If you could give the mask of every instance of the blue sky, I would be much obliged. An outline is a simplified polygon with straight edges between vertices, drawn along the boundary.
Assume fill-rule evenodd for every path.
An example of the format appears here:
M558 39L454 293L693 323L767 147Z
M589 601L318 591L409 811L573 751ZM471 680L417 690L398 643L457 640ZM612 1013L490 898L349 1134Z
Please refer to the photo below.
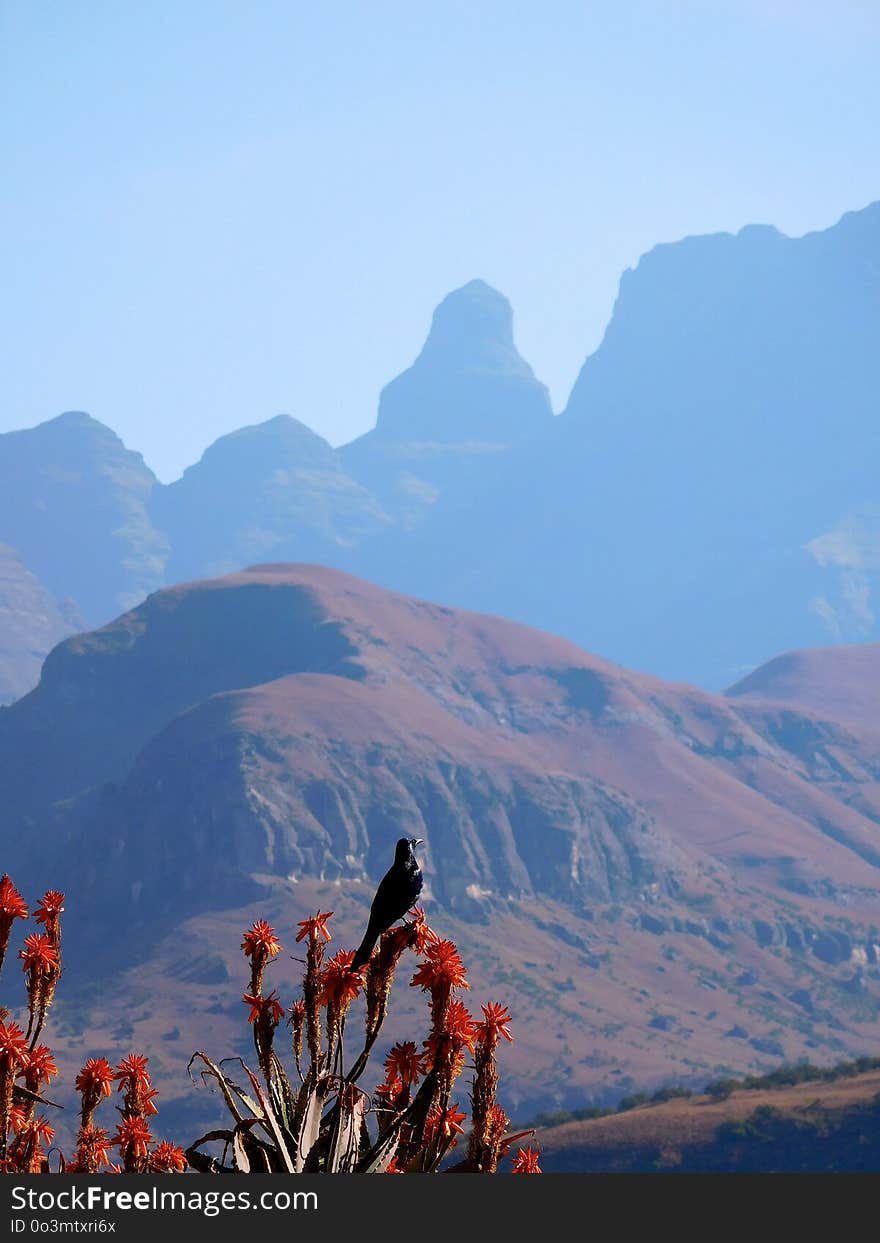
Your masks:
M373 426L379 390L418 353L434 306L448 291L479 275L512 299L518 344L562 409L583 359L602 339L621 271L657 242L766 221L793 235L829 226L844 212L880 198L880 6L875 1L583 3L544 1L312 3L95 0L0 0L0 109L6 193L0 207L3 261L1 430L33 425L66 409L85 409L120 433L167 482L220 434L284 411L293 414L338 445Z

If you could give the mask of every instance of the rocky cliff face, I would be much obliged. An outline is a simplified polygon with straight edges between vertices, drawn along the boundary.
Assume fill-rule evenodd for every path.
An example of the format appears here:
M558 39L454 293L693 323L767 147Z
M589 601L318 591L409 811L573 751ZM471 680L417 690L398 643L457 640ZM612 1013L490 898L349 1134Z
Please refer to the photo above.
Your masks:
M30 690L38 681L43 660L52 647L74 631L85 627L71 602L58 602L39 580L23 564L13 549L0 543L0 704L10 703Z
M377 872L395 838L406 833L426 838L426 866L434 899L453 910L485 913L496 902L543 894L579 906L618 900L656 905L696 891L724 906L743 885L765 904L799 895L871 910L880 893L879 733L790 704L717 697L615 668L560 640L515 625L413 601L317 566L271 566L159 593L102 631L68 640L51 655L39 689L0 716L6 806L25 819L51 813L104 876L102 893L137 882L143 901L183 912L213 903L256 875L355 878ZM768 909L760 918L782 927L783 915Z

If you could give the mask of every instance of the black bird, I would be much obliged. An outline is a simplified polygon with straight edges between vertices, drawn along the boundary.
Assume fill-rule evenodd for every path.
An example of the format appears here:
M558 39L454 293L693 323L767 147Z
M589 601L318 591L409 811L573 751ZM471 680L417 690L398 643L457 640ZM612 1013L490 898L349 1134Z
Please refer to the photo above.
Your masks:
M372 903L366 932L351 965L351 970L357 970L368 961L378 937L406 914L414 904L420 893L423 885L422 873L414 852L423 839L400 838L396 846L394 862L379 884Z

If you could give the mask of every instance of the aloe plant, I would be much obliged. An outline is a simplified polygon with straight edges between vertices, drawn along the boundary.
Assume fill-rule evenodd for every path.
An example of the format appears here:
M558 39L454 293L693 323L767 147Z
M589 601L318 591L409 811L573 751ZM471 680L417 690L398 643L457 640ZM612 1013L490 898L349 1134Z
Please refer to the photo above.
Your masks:
M202 1050L194 1054L190 1067L199 1064L201 1077L215 1084L230 1114L230 1125L207 1132L186 1149L190 1166L204 1173L426 1173L440 1171L464 1131L465 1114L451 1098L469 1054L473 1055L472 1128L465 1157L452 1169L491 1174L515 1142L534 1132L509 1133L507 1116L495 1099L497 1076L495 1057L500 1035L511 1041L507 1009L497 1004L483 1006L483 1022L476 1022L456 995L469 988L464 965L453 942L441 939L426 923L423 910L413 910L411 921L384 933L366 966L352 971L353 952L343 950L324 962L331 912L319 912L299 925L298 941L307 940L302 996L287 1010L295 1072L288 1073L274 1046L282 1009L274 991L263 994L264 971L281 947L272 929L262 921L246 932L241 947L251 963L250 991L246 995L258 1067L254 1071L238 1058L218 1063ZM422 960L410 983L430 995L430 1029L420 1052L412 1041L395 1044L384 1063L385 1077L371 1095L359 1085L386 1018L392 982L402 956L410 950ZM353 1001L362 994L366 1005L363 1042L347 1073L343 1068L343 1047L346 1019ZM514 1165L515 1172L539 1172L536 1160L523 1161L520 1153ZM238 1071L229 1072L230 1061L238 1062Z

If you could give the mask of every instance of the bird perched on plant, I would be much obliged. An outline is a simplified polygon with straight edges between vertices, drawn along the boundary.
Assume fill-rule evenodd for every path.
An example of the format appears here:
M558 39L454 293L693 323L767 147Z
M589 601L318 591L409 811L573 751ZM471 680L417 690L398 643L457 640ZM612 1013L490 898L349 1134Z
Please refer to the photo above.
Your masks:
M396 846L394 862L380 882L372 903L366 932L351 964L351 970L357 970L368 961L378 937L405 915L417 900L423 885L422 873L414 852L416 847L422 844L423 839L400 838Z

